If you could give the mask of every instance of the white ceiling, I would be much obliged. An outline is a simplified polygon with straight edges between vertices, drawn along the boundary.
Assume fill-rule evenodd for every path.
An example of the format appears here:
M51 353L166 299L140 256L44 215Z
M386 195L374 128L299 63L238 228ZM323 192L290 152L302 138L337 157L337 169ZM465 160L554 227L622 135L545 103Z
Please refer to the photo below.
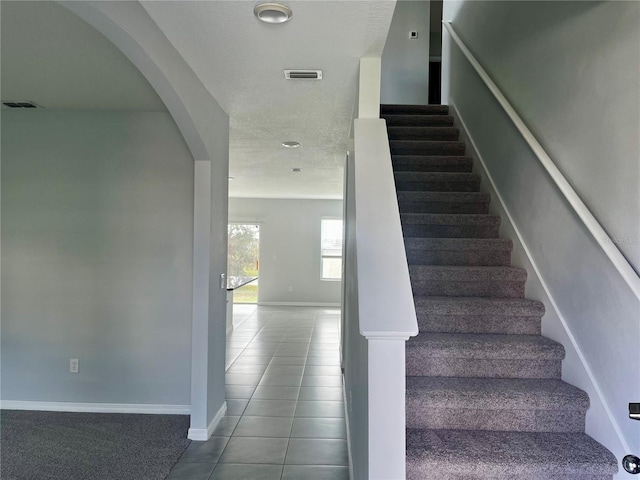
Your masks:
M55 2L0 1L1 30L1 101L32 101L43 107L53 109L97 109L143 111L165 111L165 106L139 71L114 45L95 29Z
M230 117L230 176L230 196L268 198L342 198L342 172L352 111L355 99L359 57L381 55L395 5L395 0L350 1L304 0L284 2L293 9L293 20L281 25L268 25L257 20L252 13L257 1L144 1L142 5ZM2 1L2 99L27 99L51 108L107 108L153 110L164 108L141 75L107 40L60 6L46 2L19 2L6 8ZM320 81L285 81L283 72L285 68L323 70L324 79ZM280 142L294 140L302 143L299 149L284 149ZM5 60L5 35L12 41ZM292 173L294 167L302 168L302 173Z

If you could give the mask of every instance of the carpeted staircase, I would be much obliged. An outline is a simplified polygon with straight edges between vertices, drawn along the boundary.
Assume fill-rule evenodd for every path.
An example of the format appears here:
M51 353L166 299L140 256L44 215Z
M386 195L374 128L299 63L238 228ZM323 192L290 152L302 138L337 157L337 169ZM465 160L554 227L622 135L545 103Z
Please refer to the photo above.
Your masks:
M406 344L407 479L461 480L465 479L610 480L617 469L616 459L609 451L584 433L585 415L590 403L585 392L560 380L564 346L540 335L544 304L524 298L527 271L511 266L512 241L499 238L500 217L488 214L490 196L479 191L481 178L472 172L473 160L467 155L447 106L382 105L381 115L387 122L396 186L420 333Z

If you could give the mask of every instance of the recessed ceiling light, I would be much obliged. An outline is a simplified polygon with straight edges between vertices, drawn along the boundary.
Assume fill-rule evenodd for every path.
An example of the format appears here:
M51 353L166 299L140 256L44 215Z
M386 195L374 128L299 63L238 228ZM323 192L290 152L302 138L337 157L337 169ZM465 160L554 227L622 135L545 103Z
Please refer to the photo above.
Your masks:
M286 148L298 148L300 145L300 143L295 141L286 141L282 143L282 146Z
M302 172L301 168L293 168L292 171L294 173L300 173Z
M292 10L287 6L277 3L263 3L255 7L254 12L257 18L266 23L277 24L288 22L292 17Z

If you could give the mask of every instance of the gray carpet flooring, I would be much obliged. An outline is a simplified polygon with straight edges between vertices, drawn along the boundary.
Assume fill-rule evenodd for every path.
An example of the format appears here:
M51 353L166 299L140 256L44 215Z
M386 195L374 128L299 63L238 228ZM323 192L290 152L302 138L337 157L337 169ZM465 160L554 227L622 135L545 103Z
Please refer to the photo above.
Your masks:
M618 468L614 455L584 433L585 417L590 402L587 393L561 380L561 367L565 352L563 345L541 335L543 303L525 298L526 270L511 265L512 241L500 237L501 217L490 212L490 195L481 192L481 176L473 170L473 158L465 154L466 146L445 105L383 105L380 110L387 123L396 189L420 334L406 342L406 370L407 480L487 479L496 480L610 480Z
M0 479L8 480L163 480L191 441L186 438L189 425L189 417L180 415L149 415L42 412L1 410L0 415Z

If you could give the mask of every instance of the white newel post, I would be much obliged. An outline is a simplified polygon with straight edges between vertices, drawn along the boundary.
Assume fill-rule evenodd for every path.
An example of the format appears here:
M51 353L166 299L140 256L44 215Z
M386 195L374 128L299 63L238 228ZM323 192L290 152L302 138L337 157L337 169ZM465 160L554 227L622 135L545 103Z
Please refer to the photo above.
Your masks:
M369 407L369 479L374 480L400 480L405 479L406 447L405 388L405 345L407 338L386 338L368 338L368 345L369 363L368 367Z
M379 118L380 104L380 58L362 58L360 64L359 96L357 106L358 117L354 120L353 171L348 174L353 178L351 227L355 249L357 288L357 312L360 334L368 340L366 353L355 361L367 362L366 418L368 435L363 443L367 448L357 449L357 453L363 457L366 450L366 478L372 480L404 480L406 471L406 437L405 396L406 391L405 346L407 339L419 333L402 231L386 124L385 120Z

